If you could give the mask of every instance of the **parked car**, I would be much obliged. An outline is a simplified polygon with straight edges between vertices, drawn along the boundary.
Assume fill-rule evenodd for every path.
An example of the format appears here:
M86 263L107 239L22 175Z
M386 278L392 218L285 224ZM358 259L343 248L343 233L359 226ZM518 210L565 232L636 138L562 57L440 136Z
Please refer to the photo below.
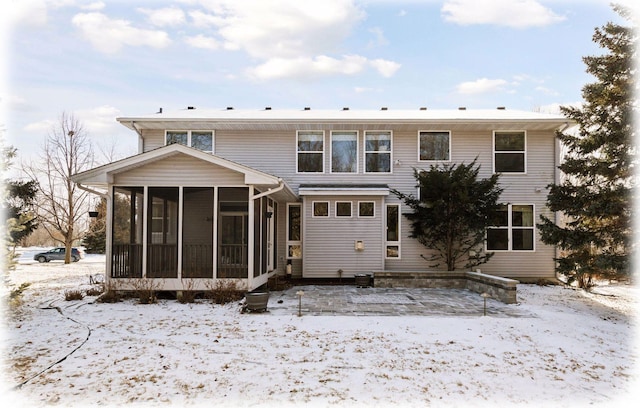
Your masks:
M64 262L66 251L64 247L57 247L59 248L54 248L48 251L39 253L34 255L34 259L41 263L48 262L55 260L63 260ZM71 259L73 262L77 262L83 257L81 251L77 248L72 248Z

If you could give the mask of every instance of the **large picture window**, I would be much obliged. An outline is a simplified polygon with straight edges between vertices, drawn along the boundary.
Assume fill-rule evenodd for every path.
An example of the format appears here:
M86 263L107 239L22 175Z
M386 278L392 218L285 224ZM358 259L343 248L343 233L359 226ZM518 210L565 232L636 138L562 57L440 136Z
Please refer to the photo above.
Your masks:
M297 172L302 173L320 173L324 172L324 131L313 131L311 132L298 132L297 137Z
M391 173L392 136L390 131L379 131L377 132L365 132L365 173Z
M419 131L419 161L446 161L450 160L450 132L446 131Z
M487 250L494 251L534 251L534 205L504 205L496 213L494 217L493 226L487 229Z
M176 144L180 144L192 147L199 150L210 153L213 153L213 131L182 131L168 130L165 135L165 145Z
M331 173L357 173L358 149L358 136L357 132L331 132Z
M524 131L496 131L494 134L494 173L526 173L526 135Z

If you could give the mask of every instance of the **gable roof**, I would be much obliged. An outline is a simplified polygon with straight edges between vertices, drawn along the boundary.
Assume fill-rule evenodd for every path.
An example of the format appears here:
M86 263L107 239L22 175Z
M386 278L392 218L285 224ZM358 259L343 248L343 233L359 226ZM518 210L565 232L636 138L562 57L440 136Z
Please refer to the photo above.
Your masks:
M160 160L164 160L177 155L184 155L243 174L245 184L259 186L270 189L283 185L285 192L292 197L296 197L295 193L284 182L281 178L271 175L249 167L196 149L179 144L172 144L120 160L73 175L71 178L75 183L84 184L97 187L106 188L109 183L113 182L113 176Z

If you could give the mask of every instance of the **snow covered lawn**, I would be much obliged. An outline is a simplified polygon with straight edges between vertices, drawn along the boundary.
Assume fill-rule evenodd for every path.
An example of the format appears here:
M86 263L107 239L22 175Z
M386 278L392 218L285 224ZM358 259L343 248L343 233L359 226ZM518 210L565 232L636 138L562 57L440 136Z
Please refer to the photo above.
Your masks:
M518 285L519 307L533 317L451 317L297 316L295 307L290 315L240 314L238 303L221 306L202 301L190 305L164 299L153 305L141 305L132 299L113 304L94 303L95 296L78 301L64 301L65 290L89 288L89 276L104 273L104 257L89 255L78 263L65 265L61 262L37 264L26 253L15 271L8 274L2 289L3 304L7 304L8 292L24 282L32 283L22 294L22 304L5 309L3 337L3 401L19 406L114 406L134 404L169 406L296 406L305 403L315 406L546 406L625 406L638 388L636 321L638 288L624 284L599 286L592 294L566 288Z

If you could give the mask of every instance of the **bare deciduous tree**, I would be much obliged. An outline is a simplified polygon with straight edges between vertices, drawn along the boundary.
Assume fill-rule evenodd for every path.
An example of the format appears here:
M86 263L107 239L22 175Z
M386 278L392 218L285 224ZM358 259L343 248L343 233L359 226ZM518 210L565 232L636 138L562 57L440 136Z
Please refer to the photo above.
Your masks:
M30 178L38 181L39 197L36 204L40 223L54 240L61 242L66 248L65 264L71 262L71 249L75 240L80 238L84 232L80 230L79 225L86 216L89 204L89 193L81 189L71 180L71 176L77 173L93 167L94 159L92 147L87 134L81 122L72 115L63 112L56 124L52 126L40 156L40 162L22 166L25 172ZM60 234L64 240L59 240Z

